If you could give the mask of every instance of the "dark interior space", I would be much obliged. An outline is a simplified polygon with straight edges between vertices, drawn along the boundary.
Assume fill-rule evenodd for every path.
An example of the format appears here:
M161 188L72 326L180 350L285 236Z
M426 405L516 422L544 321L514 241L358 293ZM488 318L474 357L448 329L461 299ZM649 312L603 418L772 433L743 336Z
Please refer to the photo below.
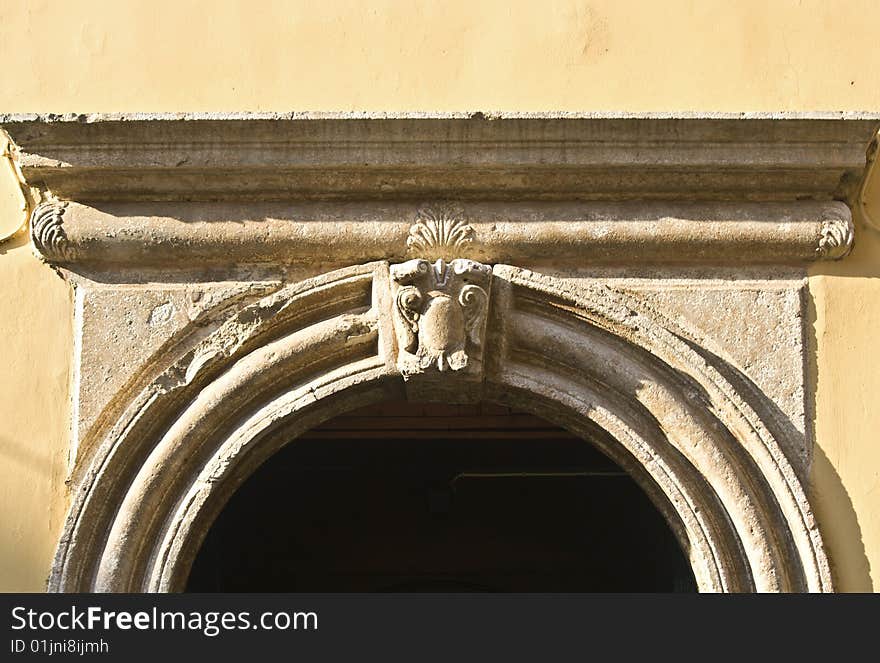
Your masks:
M665 521L634 480L590 444L541 419L494 405L452 406L386 403L336 418L295 441L273 456L235 493L210 530L192 568L187 591L348 592L445 591L526 592L660 592L696 590L690 566Z

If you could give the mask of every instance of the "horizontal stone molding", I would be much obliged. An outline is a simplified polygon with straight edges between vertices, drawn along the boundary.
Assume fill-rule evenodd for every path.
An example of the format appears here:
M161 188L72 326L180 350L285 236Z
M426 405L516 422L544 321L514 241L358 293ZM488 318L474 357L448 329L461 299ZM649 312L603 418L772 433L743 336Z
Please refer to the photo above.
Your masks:
M483 262L551 263L579 266L602 263L799 263L846 256L854 240L850 209L841 202L804 202L782 203L684 203L674 204L559 202L530 203L486 202L418 204L408 203L259 203L232 205L225 203L84 204L47 202L37 207L32 216L33 244L47 261L61 264L88 263L119 264L132 267L176 265L230 265L244 263L300 263L312 261L318 256L341 263L388 259L465 257Z
M880 124L879 114L659 116L572 114L472 114L445 115L273 114L0 116L0 124L13 138L24 178L62 198L87 201L331 198L376 198L448 196L450 191L463 198L709 199L796 200L842 198L848 182L859 178L864 168L866 148Z

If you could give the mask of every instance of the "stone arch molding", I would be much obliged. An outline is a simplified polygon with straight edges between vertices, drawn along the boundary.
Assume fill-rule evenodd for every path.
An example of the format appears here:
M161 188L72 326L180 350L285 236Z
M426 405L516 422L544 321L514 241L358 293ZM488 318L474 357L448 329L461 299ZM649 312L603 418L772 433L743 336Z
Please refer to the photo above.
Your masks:
M525 409L555 422L590 440L630 472L665 516L689 557L700 591L832 591L829 566L806 494L780 443L772 417L760 415L755 393L731 378L721 359L697 345L644 299L627 291L563 280L504 264L486 265L469 259L414 260L391 264L381 261L342 269L287 286L234 313L212 333L183 347L160 374L130 388L101 429L84 467L73 476L75 492L50 579L50 591L181 591L204 534L237 486L278 449L304 431L344 411L390 398L459 402L485 399Z

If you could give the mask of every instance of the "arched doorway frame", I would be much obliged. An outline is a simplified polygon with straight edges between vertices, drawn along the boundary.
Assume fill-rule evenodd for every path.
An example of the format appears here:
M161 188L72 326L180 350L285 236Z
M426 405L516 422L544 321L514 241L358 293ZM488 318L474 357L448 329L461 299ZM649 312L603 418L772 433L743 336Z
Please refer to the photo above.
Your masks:
M401 350L394 325L394 291L388 262L376 262L335 271L287 287L236 313L120 406L91 455L87 470L74 478L76 490L50 579L51 591L180 591L204 533L235 488L263 461L302 432L342 412L386 399L413 395L436 399L482 399L523 408L589 439L631 473L666 517L689 557L700 591L832 591L829 566L805 491L772 432L773 424L760 418L750 403L754 396L727 378L713 355L689 341L670 321L633 294L595 286L581 286L507 265L494 265L479 374L438 373L414 392L420 376L402 376L398 360Z

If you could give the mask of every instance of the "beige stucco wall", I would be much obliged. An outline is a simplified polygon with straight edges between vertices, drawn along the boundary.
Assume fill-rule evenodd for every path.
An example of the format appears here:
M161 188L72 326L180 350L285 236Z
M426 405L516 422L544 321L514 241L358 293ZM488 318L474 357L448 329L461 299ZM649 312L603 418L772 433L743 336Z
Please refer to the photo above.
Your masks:
M501 1L244 2L115 1L63 3L30 1L0 6L0 112L178 111L183 110L516 110L739 111L880 110L880 42L877 31L880 8L874 1L840 3L743 0L737 2ZM4 350L0 364L0 590L42 590L65 507L63 476L69 420L68 394L72 307L68 285L33 257L23 236L0 245L0 328ZM812 478L818 512L841 590L880 590L880 408L875 407L880 379L875 349L880 320L880 234L857 220L856 250L845 262L816 268L811 278L815 356L809 367L816 394L816 428L819 448ZM0 163L0 231L20 220L19 200L6 164ZM868 201L880 218L880 181Z
M69 386L72 349L72 296L67 284L33 256L27 235L20 234L0 245L0 332L2 339L0 358L0 591L38 591L43 589L66 507L64 484L69 423ZM7 163L0 162L0 230L20 222L20 197ZM0 134L0 148L6 146Z
M841 263L826 263L812 269L810 283L812 304L815 308L812 343L816 351L810 364L811 384L816 385L816 412L815 425L818 447L812 475L814 503L832 559L840 589L858 591L880 591L880 405L880 358L877 353L877 335L880 328L880 232L866 226L861 215L856 213L856 242L853 253ZM880 218L880 170L875 168L865 202L872 219Z

